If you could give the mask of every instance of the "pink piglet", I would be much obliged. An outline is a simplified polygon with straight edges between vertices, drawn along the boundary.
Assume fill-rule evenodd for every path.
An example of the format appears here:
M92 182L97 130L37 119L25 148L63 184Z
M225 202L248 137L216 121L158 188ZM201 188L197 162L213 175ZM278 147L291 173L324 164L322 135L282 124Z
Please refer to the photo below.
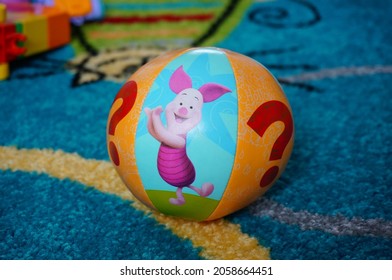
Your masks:
M201 189L192 185L196 176L195 168L188 156L186 152L186 134L199 124L202 118L202 108L204 103L212 102L231 90L221 85L214 83L206 83L198 89L192 88L192 81L188 74L183 70L183 65L175 70L170 79L169 84L170 88L176 95L174 99L166 106L165 111L167 126L165 127L161 119L162 107L159 106L153 109L147 108L144 110L148 117L147 127L150 134L161 143L158 153L157 165L159 174L165 182L177 188L176 194L177 198L171 198L170 203L176 205L181 205L185 203L185 199L182 191L184 187L188 187L203 197L209 196L214 191L214 185L211 183L203 183Z

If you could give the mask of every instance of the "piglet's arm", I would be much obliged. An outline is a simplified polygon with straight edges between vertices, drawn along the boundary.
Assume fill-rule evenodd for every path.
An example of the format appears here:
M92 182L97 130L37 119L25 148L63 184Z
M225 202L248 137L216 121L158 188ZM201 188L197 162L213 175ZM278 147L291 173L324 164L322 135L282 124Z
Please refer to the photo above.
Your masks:
M161 141L158 138L157 134L155 132L154 127L152 121L152 116L153 110L152 110L149 108L145 108L144 111L146 113L147 117L147 128L149 132L156 140Z
M182 148L186 145L185 139L169 131L163 126L160 115L162 111L162 107L159 107L153 111L151 116L153 129L155 133L156 137L155 138L159 141L173 148Z

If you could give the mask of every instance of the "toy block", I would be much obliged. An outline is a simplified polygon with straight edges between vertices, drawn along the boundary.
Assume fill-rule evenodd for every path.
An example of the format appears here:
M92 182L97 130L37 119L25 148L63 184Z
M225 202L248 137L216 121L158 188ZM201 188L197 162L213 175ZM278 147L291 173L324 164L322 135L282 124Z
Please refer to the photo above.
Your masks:
M0 80L2 80L6 79L9 75L9 67L8 63L0 63Z
M35 15L21 20L20 23L22 26L22 33L28 38L25 43L25 47L27 48L27 51L24 56L28 56L42 52L49 49L48 38L48 25L47 18L43 15Z
M27 38L22 34L17 32L16 24L6 23L4 24L0 24L0 63L6 63L15 59L26 52L26 48L24 48L18 45L19 42L24 42Z
M69 16L64 13L58 14L58 12L44 6L44 14L46 15L47 19L48 45L50 49L58 47L68 43L71 39L71 32L69 20Z
M8 62L16 58L20 55L24 53L26 49L19 46L18 45L19 42L23 42L26 38L25 36L17 32L17 28L15 24L10 23L6 23L6 17L7 15L6 6L0 3L0 80L6 79L9 74L9 66Z
M9 75L9 62L15 59L26 52L26 48L18 46L18 43L25 41L26 37L22 34L16 32L16 26L12 24L0 24L0 80L6 79Z
M55 7L60 9L66 12L70 16L70 20L73 24L78 25L82 25L84 22L89 21L102 19L104 14L104 6L101 0L35 0L38 2L46 6Z
M54 4L54 6L58 7L66 11L71 17L84 16L90 13L92 9L92 4L91 6L90 0L53 0Z
M69 43L71 38L70 21L69 15L64 11L56 7L49 7L38 4L32 4L27 1L6 1L4 5L0 5L0 80L7 78L8 74L8 63L14 59L29 56L55 48Z
M6 18L6 7L5 5L0 3L0 23L1 23L5 22Z

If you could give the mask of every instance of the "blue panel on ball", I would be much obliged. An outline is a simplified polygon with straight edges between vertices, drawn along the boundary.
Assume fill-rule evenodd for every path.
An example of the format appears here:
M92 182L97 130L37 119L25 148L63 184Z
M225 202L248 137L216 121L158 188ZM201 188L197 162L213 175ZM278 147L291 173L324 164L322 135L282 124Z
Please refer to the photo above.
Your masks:
M236 147L238 119L238 104L236 84L233 70L224 52L214 48L205 48L190 50L169 62L157 77L145 99L137 130L135 150L137 167L145 189L155 206L164 213L194 218L198 219L199 215L194 216L190 208L188 213L184 215L184 205L200 208L198 203L209 204L211 208L203 216L209 214L216 206L224 192L232 171Z

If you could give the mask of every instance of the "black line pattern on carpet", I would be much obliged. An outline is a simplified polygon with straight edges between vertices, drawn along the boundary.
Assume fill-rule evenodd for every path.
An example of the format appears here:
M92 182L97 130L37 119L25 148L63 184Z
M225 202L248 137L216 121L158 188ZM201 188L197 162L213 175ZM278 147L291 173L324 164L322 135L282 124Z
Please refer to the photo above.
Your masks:
M283 79L277 78L278 82L283 85L295 87L303 89L309 92L313 92L322 93L323 91L323 90L319 88L312 85L307 84L298 82L293 82L287 81Z
M251 205L248 209L253 216L258 217L268 217L285 224L298 226L301 230L308 231L320 231L339 236L367 236L383 238L392 238L392 221L385 220L381 218L375 218L367 219L360 217L346 217L340 214L332 215L326 215L310 212L306 210L294 210L268 198L264 197L260 197L256 202Z
M16 60L10 63L11 72L9 79L11 80L26 79L34 79L40 77L45 77L53 75L60 73L65 72L66 68L64 66L66 62L65 60L61 60L57 59L49 58L42 54L39 58L35 57L30 57L19 60ZM22 70L18 72L16 69ZM29 73L30 69L33 72Z
M270 55L276 55L285 54L291 52L296 52L300 50L300 46L294 46L286 48L279 48L264 50L256 50L245 53L245 55L250 57L262 63L267 69L274 70L302 70L306 71L317 70L318 68L317 66L309 64L270 64L263 61L262 62L256 58L259 56L263 57L267 57ZM295 87L303 89L309 92L317 92L321 94L322 90L312 85L306 83L290 81L282 78L277 78L278 81L283 85Z
M100 51L96 54L88 54L80 61L74 60L67 63L67 68L76 73L73 78L71 85L71 87L77 87L82 85L102 81L100 80L109 79L116 80L120 82L123 82L137 70L146 63L157 56L169 50L169 49L159 46L146 46L142 47L121 47L119 48ZM105 67L106 67L112 64L117 71L117 72L105 72ZM90 75L89 80L86 80L84 75Z
M88 42L86 37L81 26L72 25L72 37L74 40L78 40L80 44L86 51L87 52L92 55L96 55L98 52L96 48L91 44Z
M292 0L288 1L280 1L270 2L266 3L259 7L252 10L249 14L249 20L255 24L267 26L271 28L302 28L309 27L318 23L321 19L321 15L318 10L314 5L309 2L302 0ZM303 12L299 13L298 11L290 12L290 6L295 5L299 8L304 8ZM307 13L312 15L307 19L303 19L302 16ZM296 18L297 15L301 15L299 19ZM290 5L290 2L295 3Z
M84 59L83 59L81 63L77 65L73 65L71 68L68 63L68 68L71 69L76 70L76 73L73 78L71 83L71 87L74 88L79 86L83 84L87 84L95 82L101 81L106 77L105 73L103 73L97 70L86 67L86 65L93 55L92 56L88 56ZM86 73L92 74L96 75L96 78L90 82L81 83L81 76Z
M237 6L239 2L239 0L231 0L229 4L227 6L225 10L218 18L214 23L212 23L208 30L192 43L192 47L200 46L202 43L215 34L224 21L228 18L229 18Z

